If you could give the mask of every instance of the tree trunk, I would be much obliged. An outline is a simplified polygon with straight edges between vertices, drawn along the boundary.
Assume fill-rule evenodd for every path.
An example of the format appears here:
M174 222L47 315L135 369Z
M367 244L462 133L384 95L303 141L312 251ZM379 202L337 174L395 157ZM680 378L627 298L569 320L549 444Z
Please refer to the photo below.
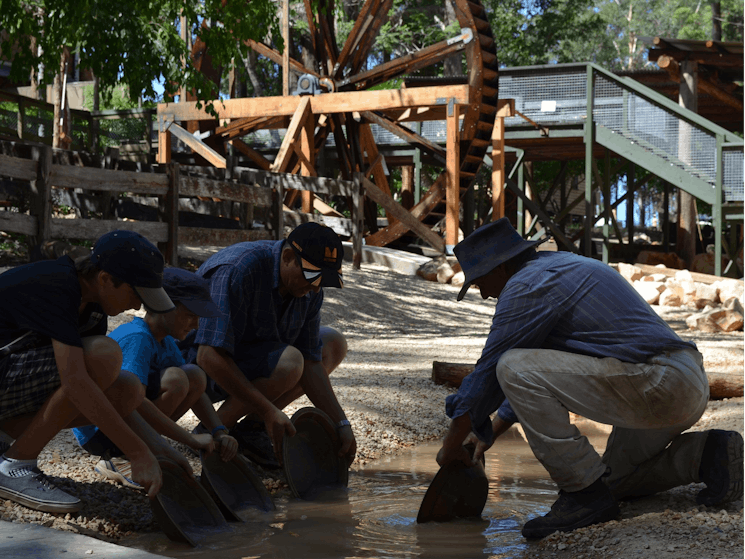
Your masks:
M717 400L743 396L743 376L738 374L718 373L707 372L707 376L710 388L710 400ZM475 365L460 363L453 363L434 361L432 371L432 380L437 384L445 384L456 388L460 386L464 378L473 371Z

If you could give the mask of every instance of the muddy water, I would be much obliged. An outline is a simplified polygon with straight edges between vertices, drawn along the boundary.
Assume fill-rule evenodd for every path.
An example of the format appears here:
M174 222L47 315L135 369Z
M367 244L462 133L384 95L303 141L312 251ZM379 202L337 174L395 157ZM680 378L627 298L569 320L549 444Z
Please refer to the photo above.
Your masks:
M445 523L416 524L416 517L423 497L438 468L434 458L440 444L424 445L396 457L381 460L350 474L348 490L322 502L306 502L290 498L275 499L277 510L271 513L254 513L243 523L230 523L231 531L203 535L196 549L171 542L161 533L143 535L120 543L162 555L197 559L268 558L452 558L485 557L508 558L529 557L531 546L520 534L521 525L527 520L548 510L557 496L555 487L523 440L501 440L487 453L486 471L490 484L489 496L481 520L461 520Z

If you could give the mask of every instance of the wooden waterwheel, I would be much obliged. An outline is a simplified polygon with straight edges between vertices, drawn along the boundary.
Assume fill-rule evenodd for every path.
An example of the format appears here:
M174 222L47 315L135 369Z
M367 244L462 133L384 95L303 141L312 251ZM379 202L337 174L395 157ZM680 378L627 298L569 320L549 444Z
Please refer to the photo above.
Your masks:
M302 76L298 83L317 93L368 90L392 79L408 75L439 62L456 53L465 51L468 72L465 78L471 90L472 103L464 111L459 143L460 195L464 194L473 183L490 143L498 102L498 66L495 41L481 0L453 0L456 15L462 30L458 37L435 44L416 52L367 69L365 65L380 29L387 19L393 0L366 0L345 43L339 47L334 31L332 0L326 0L326 8L314 13L310 1L304 0L313 53L316 63L315 67L307 67L297 60L289 59L290 70ZM315 133L315 154L324 144L329 136L333 134L342 178L351 178L352 173L369 170L376 185L386 193L390 191L370 125L375 124L402 138L412 146L420 148L445 164L445 149L398 123L389 115L370 107L368 111L358 113L337 113L318 120ZM236 121L218 131L217 137L224 142L231 141L258 166L268 170L268 163L249 147L235 140L257 129L275 127L281 119L249 118ZM447 174L445 169L409 213L421 222L442 203L446 194ZM367 245L386 245L407 234L410 229L400 221L390 220L388 227L378 230L374 217L367 219L370 233L366 238ZM260 55L282 64L282 54L262 43L250 42L249 46ZM291 172L300 168L300 163L290 158L280 171ZM294 200L291 192L285 202L291 204Z

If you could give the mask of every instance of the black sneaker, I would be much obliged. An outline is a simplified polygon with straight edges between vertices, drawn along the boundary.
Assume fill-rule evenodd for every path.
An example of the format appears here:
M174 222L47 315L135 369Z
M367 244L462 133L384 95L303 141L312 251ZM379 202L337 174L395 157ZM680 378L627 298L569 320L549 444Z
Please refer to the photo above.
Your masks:
M699 492L696 499L698 504L709 506L716 506L732 500L743 498L743 437L737 431L710 430L705 445L699 471L700 480L705 483L707 487Z
M236 439L239 445L241 452L248 458L257 464L267 469L278 469L280 466L275 454L273 445L263 422L244 418L230 430L230 435Z
M0 473L0 498L11 500L25 506L39 511L59 513L79 511L82 505L80 500L60 489L45 476L37 467L27 469L15 470L10 477Z
M619 506L607 486L599 479L587 488L576 492L570 492L560 491L558 500L552 505L550 512L543 516L530 520L523 526L522 535L527 538L541 539L557 531L568 532L583 527L612 520L616 518L620 512Z

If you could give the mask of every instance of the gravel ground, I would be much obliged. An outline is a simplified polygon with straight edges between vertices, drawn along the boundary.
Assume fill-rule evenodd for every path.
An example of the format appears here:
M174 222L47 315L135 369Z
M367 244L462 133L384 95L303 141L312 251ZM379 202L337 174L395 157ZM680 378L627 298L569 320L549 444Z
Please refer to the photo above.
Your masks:
M449 424L444 412L444 399L452 390L431 382L431 361L476 362L487 335L494 303L482 301L474 290L460 304L454 300L459 288L425 281L418 277L405 276L371 264L357 272L345 264L345 289L325 291L324 323L345 333L350 349L347 359L331 377L335 390L351 421L358 440L358 458L353 468L382 456L441 437ZM695 505L695 495L702 486L696 485L675 489L650 498L623 504L620 520L567 534L546 538L530 556L585 558L665 556L686 559L743 557L743 500L714 511ZM145 495L101 479L93 470L96 459L82 452L69 432L62 432L47 447L40 457L40 467L63 488L79 496L85 505L78 516L34 512L7 501L0 503L0 516L4 520L35 523L115 541L134 532L157 530ZM683 337L697 342L709 369L741 375L743 370L743 334L702 334L685 331L686 310L656 308ZM717 428L743 431L743 398L712 402L694 430ZM273 492L288 490L280 476L266 471L265 482ZM190 429L197 421L190 413L179 422ZM288 414L310 403L303 398L286 410ZM131 319L131 312L110 321L112 327ZM189 454L195 473L199 473L199 462Z

